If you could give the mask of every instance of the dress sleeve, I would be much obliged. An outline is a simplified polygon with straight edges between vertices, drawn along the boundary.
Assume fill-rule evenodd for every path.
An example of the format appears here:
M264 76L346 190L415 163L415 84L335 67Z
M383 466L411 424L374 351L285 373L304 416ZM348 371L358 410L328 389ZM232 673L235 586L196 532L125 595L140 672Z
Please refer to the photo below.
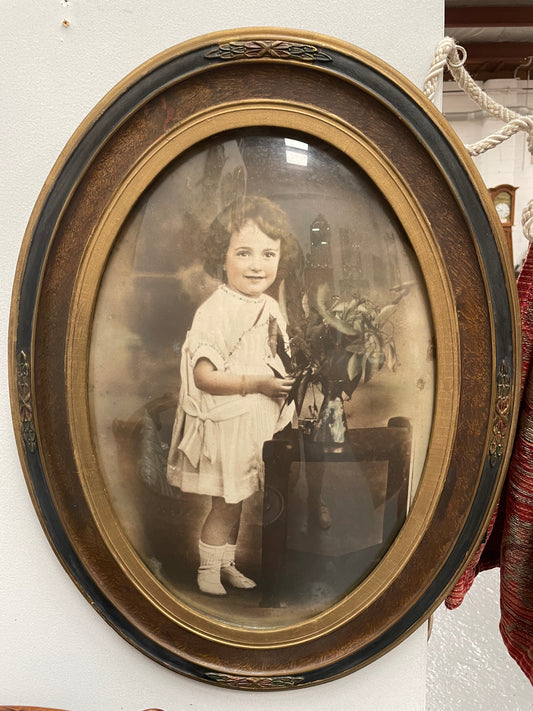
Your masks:
M200 307L196 313L188 336L191 361L191 365L193 369L200 358L207 358L217 370L223 371L227 369L227 345L224 336L224 314L210 308L207 302Z
M279 327L279 331L283 341L283 347L286 353L290 354L290 343L288 333L287 324L277 301L269 297L269 311L271 316L276 319L277 324Z

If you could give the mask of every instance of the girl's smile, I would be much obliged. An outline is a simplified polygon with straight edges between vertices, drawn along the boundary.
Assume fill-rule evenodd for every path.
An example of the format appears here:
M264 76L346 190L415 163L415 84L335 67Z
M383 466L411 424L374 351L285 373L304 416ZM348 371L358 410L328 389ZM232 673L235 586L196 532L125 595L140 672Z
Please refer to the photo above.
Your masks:
M275 281L279 262L281 245L279 240L272 239L261 230L254 221L249 220L242 225L239 231L232 234L226 255L224 266L228 287L234 291L249 297L257 297L264 293Z

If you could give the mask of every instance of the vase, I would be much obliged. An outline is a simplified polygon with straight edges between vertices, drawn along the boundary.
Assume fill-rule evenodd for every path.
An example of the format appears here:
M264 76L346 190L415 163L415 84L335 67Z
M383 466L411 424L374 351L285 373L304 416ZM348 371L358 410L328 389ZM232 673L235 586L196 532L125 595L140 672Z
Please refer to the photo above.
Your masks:
M326 451L340 451L343 449L346 437L346 419L344 409L344 403L342 395L342 385L343 381L328 381L322 404L318 416L313 437L313 441L322 443Z

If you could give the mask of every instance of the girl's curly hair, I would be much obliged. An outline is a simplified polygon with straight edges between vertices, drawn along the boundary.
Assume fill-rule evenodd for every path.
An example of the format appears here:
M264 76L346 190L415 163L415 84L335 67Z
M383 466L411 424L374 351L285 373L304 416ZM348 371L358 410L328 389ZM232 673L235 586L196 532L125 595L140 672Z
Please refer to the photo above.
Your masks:
M204 245L204 268L207 273L218 279L223 280L223 266L231 237L234 233L239 231L247 221L252 221L270 238L281 242L280 259L278 270L278 279L284 278L298 260L301 250L293 234L289 219L285 212L276 204L266 198L257 196L250 196L236 199L220 212L208 229Z

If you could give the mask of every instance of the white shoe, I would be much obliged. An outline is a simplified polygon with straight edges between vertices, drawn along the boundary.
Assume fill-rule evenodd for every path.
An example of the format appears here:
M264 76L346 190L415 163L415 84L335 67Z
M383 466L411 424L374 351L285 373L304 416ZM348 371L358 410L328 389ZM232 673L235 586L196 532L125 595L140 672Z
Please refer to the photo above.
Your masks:
M220 577L222 581L235 588L244 589L252 589L256 587L256 583L251 579L247 577L237 569L234 562L222 566L220 570Z
M227 594L227 591L221 583L219 570L214 571L211 567L203 570L201 566L198 571L197 578L198 587L202 593L217 596L223 596Z

